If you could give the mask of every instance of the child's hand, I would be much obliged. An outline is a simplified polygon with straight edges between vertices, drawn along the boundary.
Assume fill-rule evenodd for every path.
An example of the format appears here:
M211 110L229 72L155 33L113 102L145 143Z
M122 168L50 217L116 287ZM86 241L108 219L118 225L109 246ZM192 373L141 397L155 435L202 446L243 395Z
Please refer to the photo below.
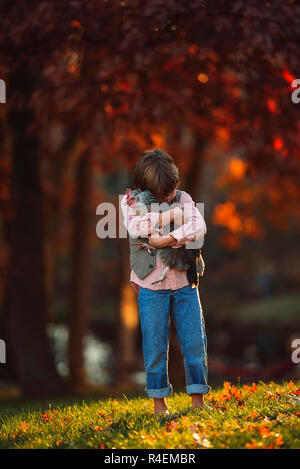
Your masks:
M157 234L153 236L149 236L148 239L149 244L158 249L163 248L168 246L172 246L177 245L177 240L171 235L163 236L159 237Z
M184 217L182 209L179 207L175 207L177 208L171 209L160 214L159 219L159 227L162 227L169 224L174 221L177 225L181 226L184 222Z

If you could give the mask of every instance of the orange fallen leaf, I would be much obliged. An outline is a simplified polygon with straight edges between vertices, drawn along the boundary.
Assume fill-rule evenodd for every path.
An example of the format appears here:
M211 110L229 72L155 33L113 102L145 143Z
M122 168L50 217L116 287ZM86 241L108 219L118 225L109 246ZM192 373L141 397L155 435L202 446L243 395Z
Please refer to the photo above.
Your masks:
M277 447L278 446L280 446L284 444L284 439L283 441L282 435L279 435L276 440Z
M167 431L174 430L178 430L179 428L178 424L173 420L167 424L166 427Z
M263 437L263 438L267 438L270 434L270 429L266 426L268 425L264 424L260 427L259 431L260 433Z
M95 431L101 431L104 429L102 427L96 426L94 428Z
M292 380L288 383L288 386L291 392L292 391L294 390L294 384Z
M252 411L251 417L252 415L252 419L254 419L260 416L259 413L258 414L254 408Z

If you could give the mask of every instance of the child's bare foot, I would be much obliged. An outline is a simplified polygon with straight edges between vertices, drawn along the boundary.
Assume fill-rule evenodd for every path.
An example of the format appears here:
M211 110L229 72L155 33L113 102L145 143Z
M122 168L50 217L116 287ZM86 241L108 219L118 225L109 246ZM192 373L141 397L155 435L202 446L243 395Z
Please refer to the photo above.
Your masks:
M192 408L196 408L205 409L209 410L210 408L209 406L204 403L203 395L196 393L198 394L193 394L191 395L192 401Z
M168 415L168 408L167 406L164 398L158 399L159 398L155 398L153 399L154 405L154 411L155 415Z

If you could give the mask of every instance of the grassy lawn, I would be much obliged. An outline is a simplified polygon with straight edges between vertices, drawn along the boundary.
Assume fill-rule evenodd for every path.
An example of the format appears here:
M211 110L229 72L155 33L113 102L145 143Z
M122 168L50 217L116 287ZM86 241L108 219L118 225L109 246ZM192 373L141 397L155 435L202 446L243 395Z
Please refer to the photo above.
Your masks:
M280 384L272 383L261 383L237 387L225 382L223 387L212 391L205 400L213 409L205 411L190 408L190 397L184 393L176 393L167 399L171 414L169 418L153 416L152 402L149 398L141 397L130 399L125 395L117 399L111 397L106 399L81 401L75 400L55 401L44 403L37 403L0 405L0 448L88 448L103 449L120 448L125 449L150 448L192 449L215 448L279 448L283 449L300 447L300 427L299 422L300 408L298 403L284 395L299 396L299 383L285 382Z

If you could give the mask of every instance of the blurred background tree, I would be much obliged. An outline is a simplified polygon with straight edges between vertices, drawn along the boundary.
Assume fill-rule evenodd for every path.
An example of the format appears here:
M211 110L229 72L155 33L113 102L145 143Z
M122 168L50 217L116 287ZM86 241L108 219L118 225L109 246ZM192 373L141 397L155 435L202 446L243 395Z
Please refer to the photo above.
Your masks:
M295 1L267 2L242 0L229 4L223 0L176 3L169 1L98 1L65 3L59 0L32 1L29 15L24 0L1 3L0 74L7 84L7 103L1 106L1 164L0 168L1 246L1 308L0 333L7 343L8 363L3 370L3 379L15 379L24 394L60 393L88 387L91 380L120 387L137 383L143 370L136 295L129 283L128 239L98 239L95 232L97 204L104 201L114 202L119 217L119 196L131 182L130 172L137 158L146 148L161 147L173 156L182 176L181 188L188 191L195 201L204 202L208 232L205 242L206 277L200 285L201 300L207 320L212 375L253 376L290 372L289 340L297 331L299 262L295 253L300 220L299 205L300 156L299 139L299 107L291 102L292 85L299 61L300 9ZM173 330L170 369L175 387L184 385L183 367L177 367L180 351ZM93 356L99 365L106 352L108 365L100 373L88 371L87 361ZM55 346L60 330L68 344L62 359L62 346ZM242 317L247 338L239 335ZM274 333L267 332L271 324Z

